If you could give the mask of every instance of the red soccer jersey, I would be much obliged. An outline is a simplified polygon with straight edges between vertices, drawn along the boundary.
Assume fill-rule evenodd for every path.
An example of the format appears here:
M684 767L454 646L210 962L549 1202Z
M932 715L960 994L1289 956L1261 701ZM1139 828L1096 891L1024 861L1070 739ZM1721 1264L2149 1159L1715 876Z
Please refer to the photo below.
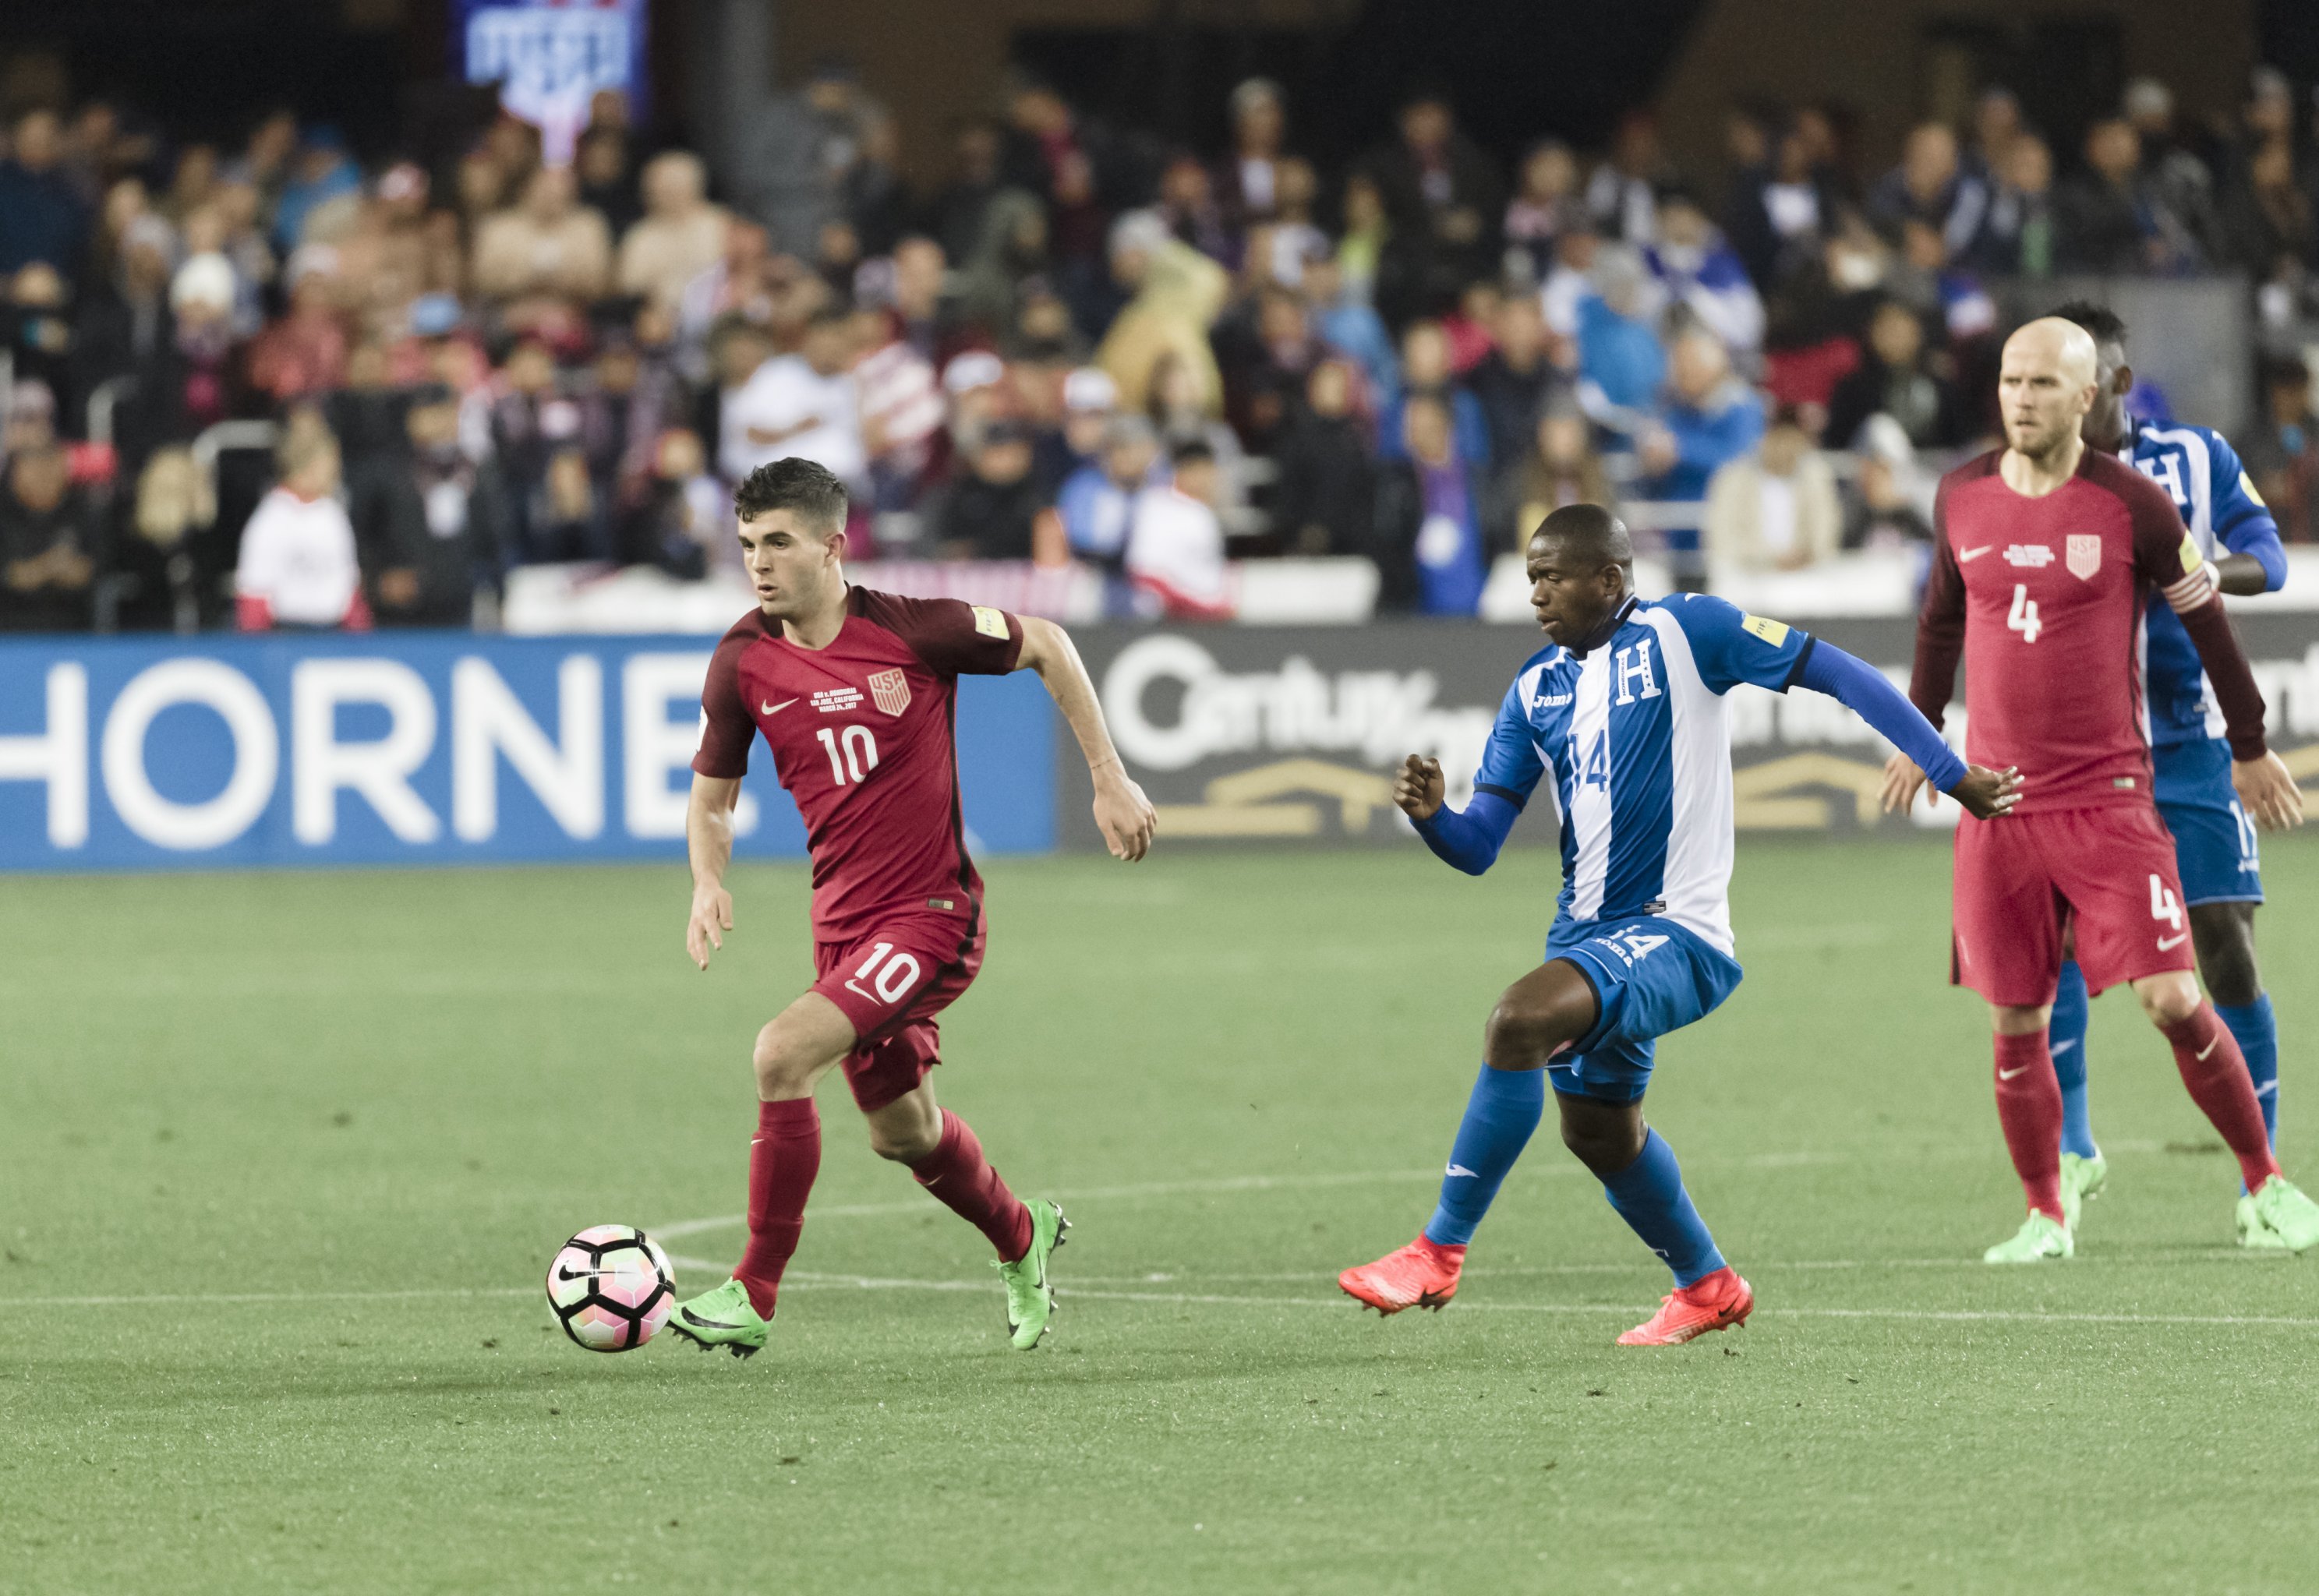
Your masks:
M981 883L964 846L953 733L956 679L960 673L1002 674L1015 669L1023 637L1020 621L1004 611L955 600L904 599L854 587L838 635L822 650L807 649L785 639L780 625L753 609L726 634L713 656L704 687L702 730L692 770L713 778L744 775L753 734L763 733L781 786L794 798L806 825L812 863L814 933L818 942L849 942L895 915L956 914L972 929L980 923Z
M2087 447L2074 478L2042 499L2021 495L2004 483L1994 450L1945 475L1935 511L1936 553L1920 620L1912 700L1937 726L1953 689L1960 635L1968 685L1967 759L1992 770L2018 766L2024 781L2019 814L2151 802L2151 765L2140 658L2143 607L2153 587L2180 611L2222 699L2240 758L2260 753L2262 705L2205 571L2205 561L2164 490L2109 453Z

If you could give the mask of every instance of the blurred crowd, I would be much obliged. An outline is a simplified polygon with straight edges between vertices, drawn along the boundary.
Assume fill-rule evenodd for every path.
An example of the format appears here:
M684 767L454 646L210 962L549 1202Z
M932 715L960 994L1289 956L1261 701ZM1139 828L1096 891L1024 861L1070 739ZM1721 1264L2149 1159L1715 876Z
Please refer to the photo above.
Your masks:
M21 629L487 624L511 571L542 562L652 565L683 580L730 561L729 490L755 464L789 454L822 461L853 490L853 549L884 559L1081 563L1100 572L1113 613L1227 614L1227 560L1296 554L1372 561L1385 610L1473 614L1492 563L1548 509L1583 499L1630 504L1681 582L1719 569L1801 569L1853 548L1920 544L1939 464L1992 432L1998 282L2077 274L2242 275L2266 328L2296 327L2319 300L2312 134L2284 77L2264 69L2227 125L2188 126L2162 83L2139 78L2076 149L2057 150L2012 94L1984 94L1968 127L1917 126L1890 171L1858 173L1839 116L1809 105L1733 112L1725 181L1710 192L1669 164L1648 114L1629 116L1599 158L1545 140L1507 168L1463 132L1446 93L1413 92L1380 149L1327 171L1303 158L1286 96L1263 79L1232 90L1226 148L1193 152L1082 116L1051 86L1018 78L958 133L947 178L916 194L897 175L893 113L836 65L781 97L748 185L717 193L694 153L654 144L604 93L567 166L545 164L537 130L507 117L435 158L359 158L333 127L269 113L234 148L181 141L109 103L19 110L0 149L0 278L8 366L0 479L0 627ZM2289 537L2306 538L2318 440L2301 363L2265 359L2260 426L2239 444Z

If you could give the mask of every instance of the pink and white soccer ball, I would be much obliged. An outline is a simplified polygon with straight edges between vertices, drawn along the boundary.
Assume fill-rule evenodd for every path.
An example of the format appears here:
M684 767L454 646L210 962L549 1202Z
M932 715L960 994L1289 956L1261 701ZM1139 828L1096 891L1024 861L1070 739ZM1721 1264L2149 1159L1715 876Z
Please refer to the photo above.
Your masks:
M634 1226L606 1224L582 1231L564 1244L549 1265L546 1279L547 1298L568 1337L584 1348L607 1353L634 1349L651 1339L667 1320L674 1303L674 1276L670 1262L660 1246Z

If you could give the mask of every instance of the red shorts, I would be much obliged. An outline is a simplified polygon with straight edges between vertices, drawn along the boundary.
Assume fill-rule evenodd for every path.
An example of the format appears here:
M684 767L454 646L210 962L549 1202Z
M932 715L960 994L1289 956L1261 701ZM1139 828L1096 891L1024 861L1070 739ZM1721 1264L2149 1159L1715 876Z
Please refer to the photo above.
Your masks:
M2174 842L2152 806L2142 804L2008 816L1994 822L1963 818L1956 833L1953 901L1953 983L1972 988L1994 1005L2033 1007L2053 1001L2067 933L2074 930L2075 955L2091 991L2155 974L2196 968L2179 881Z
M817 981L812 988L842 1010L857 1032L857 1044L843 1063L846 1079L862 1113L875 1112L914 1090L939 1059L939 1027L934 1018L967 989L981 967L988 931L979 914L971 923L946 915L898 919L854 942L816 943Z

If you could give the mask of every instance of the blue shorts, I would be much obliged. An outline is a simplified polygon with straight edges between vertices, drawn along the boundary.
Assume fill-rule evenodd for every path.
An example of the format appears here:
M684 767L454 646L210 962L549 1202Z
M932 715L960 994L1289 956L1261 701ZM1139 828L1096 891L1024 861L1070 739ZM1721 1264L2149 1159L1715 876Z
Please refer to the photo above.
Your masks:
M2219 739L2201 739L2154 748L2154 796L2161 816L2175 840L2178 867L2185 905L2221 902L2263 902L2256 828L2234 796L2227 745Z
M1619 1103L1633 1102L1644 1096L1654 1064L1656 1039L1705 1016L1728 997L1742 980L1741 966L1690 931L1656 915L1615 920L1557 923L1547 942L1547 960L1566 959L1585 976L1596 993L1601 1012L1594 1028L1548 1066L1556 1093Z

